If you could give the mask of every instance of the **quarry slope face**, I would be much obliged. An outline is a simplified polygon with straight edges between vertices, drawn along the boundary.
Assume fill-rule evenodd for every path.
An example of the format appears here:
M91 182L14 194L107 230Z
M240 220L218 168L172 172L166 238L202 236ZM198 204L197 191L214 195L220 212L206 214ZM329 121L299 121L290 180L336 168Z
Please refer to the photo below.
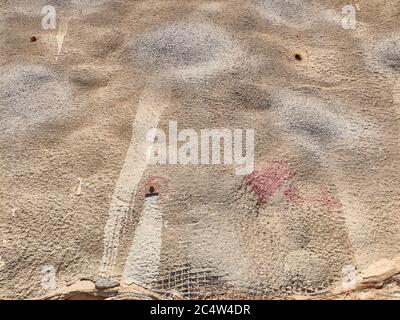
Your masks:
M399 183L400 59L400 1L375 0L353 6L344 1L293 1L259 0L201 1L21 0L3 1L0 8L0 298L68 297L64 288L79 280L85 285L73 287L79 298L88 298L88 292L113 288L141 288L158 297L305 297L367 287L365 277L373 276L382 287L390 277L390 297L399 297L398 278L400 247ZM205 144L204 133L215 128L225 135L220 144ZM144 297L138 293L126 298Z

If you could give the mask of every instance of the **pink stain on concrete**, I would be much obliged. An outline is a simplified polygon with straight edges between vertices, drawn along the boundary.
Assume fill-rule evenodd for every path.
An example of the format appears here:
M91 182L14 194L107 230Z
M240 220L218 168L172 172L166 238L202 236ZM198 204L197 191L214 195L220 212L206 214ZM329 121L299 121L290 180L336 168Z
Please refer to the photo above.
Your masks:
M291 203L292 203L297 206L301 206L305 201L305 199L301 197L298 193L298 192L297 188L291 185L284 191L283 196Z
M264 203L268 201L271 197L279 188L290 176L290 170L285 165L278 161L276 161L244 177L247 184L256 195L257 195L258 201Z
M334 209L340 208L341 204L339 200L331 194L332 193L326 190L327 189L322 189L321 194L320 196L314 199L314 201L324 208L327 213L332 213Z
M326 213L332 213L336 209L341 207L340 201L329 191L323 186L318 196L312 197L304 197L300 195L298 190L292 183L290 179L293 175L290 169L280 161L275 161L248 175L245 178L246 183L255 194L256 194L258 202L265 203L279 190L284 190L281 195L284 198L290 203L298 207L302 207L307 204L316 204L323 208Z

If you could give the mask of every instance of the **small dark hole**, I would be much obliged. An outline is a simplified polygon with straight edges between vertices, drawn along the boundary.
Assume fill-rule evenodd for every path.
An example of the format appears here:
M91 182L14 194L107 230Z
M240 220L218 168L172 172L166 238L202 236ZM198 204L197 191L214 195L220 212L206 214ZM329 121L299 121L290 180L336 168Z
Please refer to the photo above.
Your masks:
M295 59L298 61L302 61L303 58L302 57L300 54L295 54Z
M155 189L152 185L149 189L150 194L151 193L154 193Z
M30 42L36 42L37 40L38 39L34 36L33 35L30 39Z

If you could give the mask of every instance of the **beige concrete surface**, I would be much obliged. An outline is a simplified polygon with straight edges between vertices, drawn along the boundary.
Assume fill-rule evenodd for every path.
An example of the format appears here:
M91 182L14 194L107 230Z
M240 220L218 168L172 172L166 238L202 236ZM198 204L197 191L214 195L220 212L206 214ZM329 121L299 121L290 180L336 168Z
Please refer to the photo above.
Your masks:
M390 264L400 255L400 140L400 0L345 1L227 0L223 1L129 0L2 0L0 8L0 299L34 298L50 295L80 279L94 277L105 287L115 282L142 287L162 297L175 296L193 298L207 295L281 298L331 293L355 284L364 270ZM159 128L168 134L172 122L177 124L178 130L229 129L254 129L254 172L244 175L238 174L234 164L153 164L146 162L147 134L150 128ZM56 25L49 29L48 11L45 4L54 7ZM346 5L353 5L355 20L347 19Z

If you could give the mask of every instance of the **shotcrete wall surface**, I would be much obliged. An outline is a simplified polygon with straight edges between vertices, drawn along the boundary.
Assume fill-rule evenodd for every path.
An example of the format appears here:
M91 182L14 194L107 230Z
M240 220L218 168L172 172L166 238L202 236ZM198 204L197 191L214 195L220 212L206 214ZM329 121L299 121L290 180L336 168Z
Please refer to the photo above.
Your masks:
M0 3L0 299L41 297L82 278L93 277L137 285L166 296L172 293L191 298L235 294L245 297L281 297L329 292L350 282L349 273L357 274L380 261L389 261L400 255L400 125L400 1L376 0L354 4L355 25L346 26L346 1L336 0L303 1L249 0L204 1L118 0L13 0ZM208 129L243 130L243 158L246 153L246 134L254 133L254 151L249 146L247 154L254 152L254 167L247 171L233 163L184 163L174 160L174 143L178 149L186 140L185 133L196 134L199 151L201 131ZM165 132L166 142L166 163L148 163L149 132ZM172 133L175 127L180 141ZM47 4L56 10L43 9ZM225 160L226 150L219 157Z

